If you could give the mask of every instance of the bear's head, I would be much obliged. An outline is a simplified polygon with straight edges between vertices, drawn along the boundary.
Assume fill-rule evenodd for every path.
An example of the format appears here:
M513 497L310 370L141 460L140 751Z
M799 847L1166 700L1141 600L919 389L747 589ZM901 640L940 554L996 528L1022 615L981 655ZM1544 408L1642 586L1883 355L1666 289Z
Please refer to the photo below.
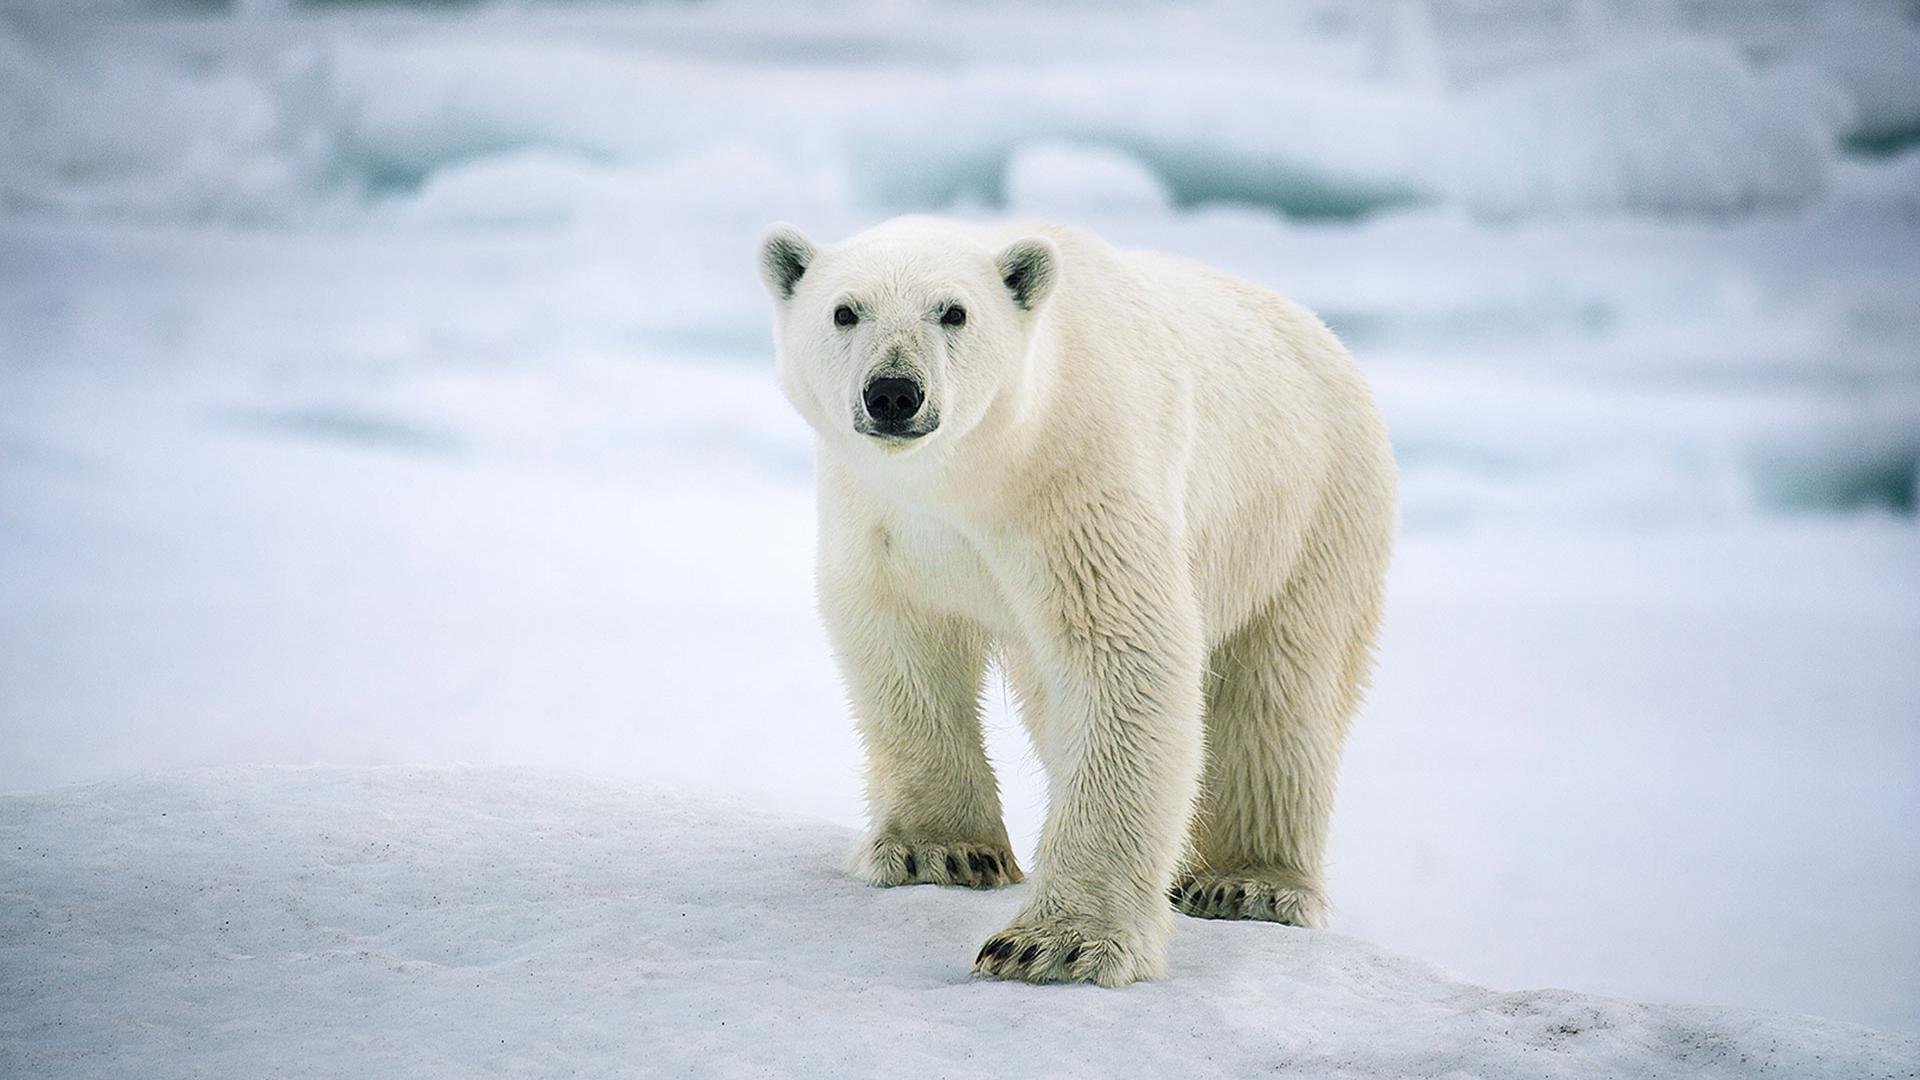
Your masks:
M817 247L790 225L773 226L761 245L760 270L774 303L780 381L791 403L825 439L858 454L913 454L929 444L952 446L979 425L1010 387L1019 386L1027 369L1035 327L1058 275L1059 253L1052 241L1035 235L998 248L984 245L963 228L909 219L890 223L836 246Z

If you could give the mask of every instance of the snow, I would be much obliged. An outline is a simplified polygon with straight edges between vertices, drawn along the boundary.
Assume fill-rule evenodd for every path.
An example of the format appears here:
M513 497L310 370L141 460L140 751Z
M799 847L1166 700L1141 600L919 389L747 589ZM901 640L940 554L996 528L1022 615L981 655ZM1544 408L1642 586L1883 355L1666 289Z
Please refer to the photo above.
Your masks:
M214 762L517 763L669 782L857 826L860 754L811 604L812 510L805 443L769 379L751 368L587 364L389 376L328 406L303 385L92 383L16 407L1 507L0 686L6 687L0 786L17 789ZM1827 1014L1909 1031L1920 987L1910 900L1920 892L1913 823L1920 820L1920 668L1920 539L1905 519L1814 519L1570 529L1414 525L1398 553L1380 674L1347 756L1334 848L1335 928L1505 988L1548 983L1633 997L1745 1004ZM1000 690L989 692L991 741L1017 846L1029 855L1045 808L1044 784Z
M771 380L768 312L750 252L773 219L834 239L898 210L1067 217L1122 244L1197 257L1300 298L1350 342L1388 412L1406 510L1379 678L1350 745L1333 847L1334 930L1484 984L1814 1014L1894 1032L1920 1032L1920 532L1920 156L1911 151L1915 25L1899 4L1209 4L1112 12L891 4L826 19L806 5L172 6L131 1L89 9L19 0L0 16L0 791L123 784L24 797L10 807L121 799L130 774L265 765L541 767L536 775L473 771L470 804L619 796L658 809L668 788L759 806L767 830L860 825L859 751L812 607L811 440ZM1183 923L1183 951L1223 933L1270 943L1259 978L1182 951L1173 981L1135 996L1034 998L1037 1002L1185 1001L1193 1021L1302 1056L1399 1008L1409 1032L1442 1030L1432 1002L1468 992L1346 939ZM313 783L369 783L401 813L408 773L223 772L148 780L176 802L250 789L261 822L331 814ZM911 892L857 899L979 911L975 922L906 934L946 993L1024 994L952 981L1009 898ZM1045 807L1042 779L997 683L987 690L989 736L1016 845L1029 853ZM1526 998L1535 1020L1448 1013L1449 1055L1556 1026L1572 998ZM500 984L491 1013L423 980L443 1025L513 1031L534 990ZM824 905L845 836L832 834L796 890ZM821 976L852 1001L824 1011L853 1015L888 993L829 964ZM919 1043L994 1058L1004 1041L930 1026ZM1252 1025L1226 992L1315 1023ZM1673 1011L1604 1004L1617 1033ZM383 1018L349 999L317 1022ZM1846 1062L1893 1044L1855 1031ZM862 1030L840 1042L879 1054L888 1036ZM174 1043L182 1071L213 1050ZM1310 999L1309 976L1355 1019ZM584 1072L615 1061L576 1046Z
M1895 1077L1920 1065L1920 1038L1784 1014L1695 1006L1649 1006L1556 990L1490 991L1345 936L1259 924L1181 920L1167 981L1113 991L971 981L966 970L979 943L1010 916L1024 886L986 893L935 887L871 890L837 869L854 835L844 828L648 787L510 769L250 769L204 771L0 799L0 1068L22 1075L267 1075L296 1064L304 1076L457 1076L488 1072L606 1075L1478 1076Z

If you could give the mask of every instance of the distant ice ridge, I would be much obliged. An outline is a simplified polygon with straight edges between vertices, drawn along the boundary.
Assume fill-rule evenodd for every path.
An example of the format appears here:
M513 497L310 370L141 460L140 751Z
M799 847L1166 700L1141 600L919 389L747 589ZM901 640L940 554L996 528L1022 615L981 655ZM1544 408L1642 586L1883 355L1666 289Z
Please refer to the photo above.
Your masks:
M967 977L974 948L1013 912L1022 890L869 889L838 871L850 831L717 802L561 774L477 769L233 769L0 798L0 1002L0 1065L33 1077L267 1075L296 1062L307 1076L463 1077L490 1071L588 1076L901 1075L1490 1077L1845 1077L1909 1075L1920 1062L1920 1039L1842 1023L1754 1010L1628 1002L1555 990L1500 992L1466 984L1347 936L1261 924L1180 920L1168 979L1119 991L988 982Z
M1021 163L1032 145L1073 145L1123 161L1177 208L1222 201L1263 205L1295 218L1349 218L1405 204L1455 205L1484 218L1611 214L1722 218L1802 208L1826 191L1846 140L1893 146L1920 125L1920 34L1910 23L1858 13L1818 16L1781 44L1761 49L1706 35L1625 36L1577 32L1551 50L1534 42L1526 62L1450 80L1442 52L1451 31L1419 18L1388 24L1378 58L1348 61L1361 16L1280 24L1277 52L1153 50L1162 15L1094 22L1091 45L1113 56L995 50L991 26L1015 14L988 8L966 23L935 9L849 21L840 40L775 19L765 31L730 8L704 15L664 28L640 10L589 28L538 15L408 22L391 35L348 22L241 22L210 36L41 20L0 41L1 207L23 213L186 221L548 227L581 221L691 214L791 217L809 208L877 213L972 204L1015 206L1036 174ZM1071 184L1055 184L1053 205L1071 204ZM943 45L931 55L916 30Z
M1460 102L1420 171L1438 178L1437 190L1478 214L1495 217L1608 213L1725 217L1800 208L1825 191L1849 103L1835 87L1797 71L1756 72L1730 47L1684 43L1555 67L1498 84Z

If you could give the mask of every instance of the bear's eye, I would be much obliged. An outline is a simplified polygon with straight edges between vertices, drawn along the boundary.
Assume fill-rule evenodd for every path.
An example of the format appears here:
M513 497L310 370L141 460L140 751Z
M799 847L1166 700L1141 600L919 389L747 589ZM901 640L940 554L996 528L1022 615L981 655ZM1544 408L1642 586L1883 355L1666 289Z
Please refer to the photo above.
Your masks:
M947 308L940 318L941 325L952 327L958 327L964 325L966 321L966 311L959 305L955 304Z
M843 304L836 307L833 313L835 325L842 327L850 327L858 321L857 316L850 306Z

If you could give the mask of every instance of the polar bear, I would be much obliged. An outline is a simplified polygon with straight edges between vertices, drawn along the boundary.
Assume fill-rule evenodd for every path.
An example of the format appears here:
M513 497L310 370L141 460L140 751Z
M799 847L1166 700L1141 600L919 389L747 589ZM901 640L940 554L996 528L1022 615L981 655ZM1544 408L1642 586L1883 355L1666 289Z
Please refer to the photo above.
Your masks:
M1396 517L1395 470L1383 424L1360 372L1332 333L1309 312L1280 296L1185 259L1117 250L1089 233L1054 226L997 227L903 217L830 247L817 247L791 226L773 226L761 245L760 271L774 300L779 382L817 435L819 601L869 759L870 832L854 856L854 872L877 886L930 883L988 887L1024 880L1009 845L978 714L989 659L1001 663L1048 779L1050 800L1032 883L1012 922L979 950L974 971L992 977L1117 985L1163 976L1173 908L1194 916L1323 925L1322 863L1344 735L1369 671Z

